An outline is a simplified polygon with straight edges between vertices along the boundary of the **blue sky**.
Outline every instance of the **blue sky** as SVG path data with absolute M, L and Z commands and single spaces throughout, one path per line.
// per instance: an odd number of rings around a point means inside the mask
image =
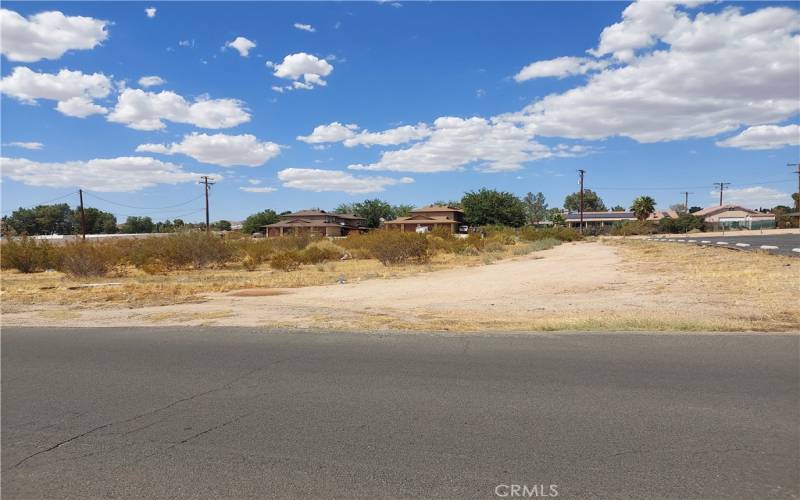
M 599 192 L 607 205 L 629 205 L 633 197 L 649 193 L 663 209 L 682 200 L 681 191 L 691 191 L 690 204 L 704 206 L 716 202 L 712 182 L 731 182 L 731 200 L 756 207 L 790 203 L 797 181 L 786 163 L 800 159 L 800 67 L 800 13 L 793 3 L 680 4 L 576 3 L 395 3 L 86 3 L 4 2 L 2 51 L 2 214 L 86 189 L 86 203 L 117 214 L 201 220 L 197 174 L 221 176 L 212 191 L 212 218 L 237 220 L 265 208 L 288 210 L 336 205 L 375 197 L 416 206 L 458 198 L 466 191 L 487 187 L 517 193 L 544 191 L 551 206 L 560 206 L 565 195 L 577 189 L 577 168 L 587 169 L 586 186 Z M 67 30 L 69 39 L 48 39 L 56 29 Z

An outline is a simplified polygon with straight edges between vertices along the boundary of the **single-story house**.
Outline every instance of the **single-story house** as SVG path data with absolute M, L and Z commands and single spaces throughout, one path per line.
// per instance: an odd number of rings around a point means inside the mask
M 763 213 L 734 204 L 727 204 L 708 207 L 693 213 L 693 215 L 703 218 L 704 222 L 715 227 L 726 229 L 734 228 L 763 229 L 774 228 L 776 222 L 774 214 L 768 213 Z
M 615 223 L 638 220 L 633 212 L 617 211 L 589 212 L 585 211 L 583 214 L 583 223 L 584 227 L 593 227 L 597 228 L 611 226 Z M 576 228 L 580 227 L 581 216 L 580 212 L 571 212 L 564 214 L 564 218 L 568 227 Z
M 267 237 L 275 237 L 298 234 L 308 234 L 320 236 L 336 237 L 345 236 L 353 232 L 362 232 L 366 231 L 365 223 L 366 219 L 353 214 L 345 214 L 329 213 L 323 210 L 305 210 L 288 214 L 282 215 L 279 222 L 263 226 L 265 233 Z
M 453 233 L 463 232 L 464 220 L 464 212 L 460 209 L 437 205 L 425 207 L 412 210 L 410 216 L 406 217 L 401 217 L 394 220 L 383 222 L 382 227 L 388 230 L 398 230 L 404 232 L 428 231 L 438 228 L 444 228 Z
M 656 211 L 648 216 L 647 221 L 658 222 L 662 219 L 667 217 L 675 219 L 679 217 L 679 214 L 674 210 L 670 209 L 665 211 Z

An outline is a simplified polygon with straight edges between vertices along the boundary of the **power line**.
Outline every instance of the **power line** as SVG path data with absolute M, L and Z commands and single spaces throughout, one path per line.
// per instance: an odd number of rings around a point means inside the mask
M 707 187 L 707 185 L 698 185 L 696 186 L 659 187 L 601 187 L 595 187 L 596 190 L 640 190 L 644 191 L 653 190 L 672 190 L 697 189 L 702 189 Z M 726 183 L 730 186 L 740 187 L 757 186 L 767 184 L 783 184 L 791 181 L 794 179 L 785 179 L 783 180 L 766 181 L 749 183 Z
M 95 194 L 90 192 L 84 192 L 92 197 L 102 201 L 127 208 L 130 208 L 140 210 L 154 210 L 154 211 L 166 209 L 183 206 L 202 198 L 203 194 L 183 202 L 172 205 L 165 206 L 161 207 L 145 207 L 129 205 L 121 203 L 106 199 Z

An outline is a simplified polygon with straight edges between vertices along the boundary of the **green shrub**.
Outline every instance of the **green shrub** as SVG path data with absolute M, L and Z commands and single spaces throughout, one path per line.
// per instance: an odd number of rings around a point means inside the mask
M 300 253 L 304 263 L 315 264 L 327 261 L 340 259 L 345 252 L 343 248 L 338 246 L 327 240 L 323 240 L 311 244 Z
M 253 270 L 259 265 L 268 260 L 276 252 L 271 240 L 264 239 L 258 240 L 248 238 L 244 238 L 237 241 L 233 244 L 242 259 L 244 267 L 249 270 Z
M 581 240 L 583 237 L 577 229 L 562 227 L 540 228 L 524 227 L 519 232 L 519 238 L 525 241 L 535 241 L 550 238 L 556 239 L 563 242 L 568 242 Z
M 429 240 L 426 234 L 415 233 L 387 230 L 380 230 L 342 240 L 343 246 L 354 251 L 368 251 L 370 256 L 377 259 L 386 266 L 399 264 L 410 261 L 422 263 L 429 260 L 431 252 Z
M 217 236 L 199 232 L 182 232 L 159 238 L 154 237 L 137 240 L 127 253 L 129 262 L 139 268 L 157 261 L 171 269 L 190 267 L 197 269 L 213 265 L 222 265 L 231 260 L 233 256 L 233 246 Z
M 119 260 L 119 253 L 114 244 L 101 244 L 81 241 L 74 243 L 68 243 L 59 249 L 60 257 L 59 270 L 73 277 L 95 277 L 104 276 Z
M 638 221 L 627 221 L 620 223 L 615 223 L 612 228 L 609 234 L 619 236 L 646 235 L 655 233 L 657 230 L 656 226 L 652 222 L 636 220 Z
M 56 267 L 57 255 L 52 245 L 45 241 L 41 241 L 24 236 L 19 239 L 11 239 L 4 241 L 0 247 L 0 266 L 4 269 L 16 269 L 23 273 L 30 273 L 40 271 Z
M 303 257 L 298 251 L 285 251 L 284 252 L 280 252 L 274 255 L 270 261 L 270 268 L 287 272 L 297 270 L 303 262 Z

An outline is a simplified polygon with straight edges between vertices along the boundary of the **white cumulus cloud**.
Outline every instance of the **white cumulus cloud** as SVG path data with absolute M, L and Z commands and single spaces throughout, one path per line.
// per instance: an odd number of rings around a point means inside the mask
M 280 145 L 270 142 L 259 142 L 255 136 L 250 134 L 236 135 L 216 134 L 212 135 L 193 133 L 185 136 L 181 142 L 167 145 L 161 144 L 143 144 L 136 147 L 136 152 L 147 152 L 163 154 L 183 154 L 191 157 L 200 162 L 227 167 L 236 166 L 247 166 L 254 167 L 262 165 L 270 159 L 280 154 Z
M 785 205 L 792 206 L 792 199 L 790 193 L 782 192 L 775 189 L 761 186 L 743 188 L 729 188 L 724 191 L 723 195 L 725 204 L 737 204 L 749 208 L 770 208 L 779 205 Z M 709 194 L 712 200 L 718 200 L 719 196 L 719 191 L 711 191 Z
M 78 16 L 65 16 L 62 12 L 56 11 L 41 12 L 26 18 L 14 11 L 0 8 L 0 50 L 10 61 L 21 62 L 34 62 L 44 59 L 57 59 L 70 50 L 85 50 L 92 49 L 109 37 L 106 29 L 109 22 L 88 17 Z
M 620 63 L 592 76 L 586 84 L 561 93 L 549 95 L 518 112 L 501 116 L 496 119 L 529 125 L 537 135 L 590 139 L 625 136 L 643 143 L 712 136 L 737 129 L 744 125 L 772 123 L 786 120 L 800 112 L 800 11 L 785 7 L 767 7 L 748 13 L 737 7 L 730 7 L 717 12 L 691 14 L 675 2 L 640 1 L 629 6 L 623 14 L 623 21 L 603 30 L 598 48 L 591 52 L 599 56 L 613 54 Z
M 295 22 L 293 26 L 297 29 L 309 32 L 315 32 L 316 30 L 313 26 L 309 24 L 296 23 Z
M 40 99 L 58 101 L 57 109 L 61 112 L 70 116 L 83 117 L 96 113 L 105 113 L 106 109 L 101 106 L 94 104 L 93 99 L 106 97 L 112 90 L 112 81 L 102 73 L 86 74 L 79 71 L 61 70 L 57 74 L 41 73 L 33 71 L 26 67 L 15 67 L 12 73 L 0 80 L 0 92 L 28 104 L 34 104 Z
M 4 143 L 3 146 L 6 147 L 13 147 L 31 150 L 39 150 L 43 148 L 43 143 L 37 142 L 24 142 L 14 141 L 16 142 Z
M 716 143 L 717 146 L 753 150 L 776 149 L 788 146 L 800 146 L 800 125 L 794 124 L 784 126 L 770 125 L 761 125 L 750 127 L 738 134 L 734 136 Z
M 311 144 L 318 144 L 336 142 L 341 142 L 347 147 L 381 145 L 397 145 L 423 139 L 430 136 L 431 132 L 427 125 L 422 123 L 413 126 L 409 125 L 394 128 L 379 132 L 370 132 L 366 130 L 359 131 L 359 127 L 354 124 L 343 125 L 337 121 L 330 124 L 318 126 L 307 136 L 297 136 L 298 140 Z
M 256 47 L 256 43 L 244 37 L 240 36 L 235 39 L 227 43 L 226 46 L 234 49 L 238 51 L 241 57 L 248 57 L 250 50 Z
M 406 149 L 383 152 L 379 161 L 372 164 L 355 164 L 347 167 L 354 170 L 381 170 L 411 172 L 438 172 L 458 170 L 470 166 L 489 172 L 507 171 L 520 169 L 524 163 L 553 156 L 574 156 L 568 151 L 554 153 L 550 148 L 533 140 L 530 130 L 508 123 L 495 124 L 483 118 L 477 117 L 466 118 L 450 117 L 442 117 L 435 120 L 434 125 L 427 140 L 417 143 Z
M 184 171 L 179 165 L 164 162 L 148 157 L 124 157 L 62 162 L 39 162 L 21 158 L 4 158 L 0 159 L 0 171 L 3 176 L 31 186 L 56 187 L 75 187 L 104 192 L 127 192 L 136 191 L 161 184 L 173 184 L 196 181 L 199 174 Z
M 530 64 L 521 69 L 513 78 L 518 82 L 522 82 L 536 78 L 551 77 L 556 77 L 561 78 L 572 75 L 584 74 L 590 71 L 602 69 L 608 65 L 608 61 L 590 59 L 589 58 L 565 56 L 549 60 L 539 61 Z
M 274 68 L 274 76 L 284 79 L 292 80 L 291 85 L 281 87 L 286 90 L 303 89 L 309 90 L 317 86 L 324 86 L 328 83 L 323 79 L 332 72 L 334 68 L 328 61 L 306 53 L 302 52 L 288 55 L 278 64 L 268 62 L 266 66 Z
M 242 102 L 235 99 L 213 99 L 203 96 L 191 103 L 181 96 L 171 91 L 162 91 L 158 93 L 148 92 L 138 89 L 126 89 L 119 94 L 116 105 L 107 118 L 110 122 L 122 123 L 131 128 L 139 130 L 159 130 L 165 127 L 163 120 L 194 125 L 201 128 L 213 129 L 230 128 L 249 121 L 250 115 Z
M 330 170 L 298 168 L 290 168 L 279 171 L 278 177 L 283 183 L 284 187 L 316 192 L 324 192 L 328 191 L 343 192 L 350 194 L 360 194 L 384 191 L 387 186 L 412 183 L 413 179 L 409 177 L 404 177 L 399 179 L 379 176 L 355 176 L 346 172 Z
M 153 18 L 156 16 L 157 10 L 155 7 L 149 7 L 144 9 L 145 13 L 148 18 Z
M 271 193 L 277 191 L 277 189 L 272 187 L 239 187 L 239 190 L 246 192 L 257 193 Z
M 154 86 L 160 86 L 165 84 L 166 80 L 158 76 L 142 76 L 138 81 L 139 85 L 146 88 Z

